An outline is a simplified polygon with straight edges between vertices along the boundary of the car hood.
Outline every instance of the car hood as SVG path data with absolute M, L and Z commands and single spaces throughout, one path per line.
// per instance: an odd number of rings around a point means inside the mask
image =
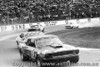
M 63 46 L 49 46 L 41 48 L 40 51 L 41 52 L 45 54 L 48 53 L 53 53 L 65 51 L 76 50 L 78 49 L 76 47 L 65 44 L 61 45 Z

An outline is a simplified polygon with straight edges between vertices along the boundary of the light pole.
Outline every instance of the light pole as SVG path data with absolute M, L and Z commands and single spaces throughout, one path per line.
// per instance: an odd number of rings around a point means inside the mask
M 9 19 L 9 11 L 7 14 L 7 24 L 9 25 L 10 24 L 9 21 L 10 17 Z
M 14 22 L 13 23 L 14 19 L 11 19 L 12 25 Z

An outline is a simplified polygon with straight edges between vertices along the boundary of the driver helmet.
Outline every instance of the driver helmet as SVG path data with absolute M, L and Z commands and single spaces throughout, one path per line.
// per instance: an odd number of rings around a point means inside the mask
M 24 33 L 21 33 L 20 36 L 22 38 L 25 36 Z

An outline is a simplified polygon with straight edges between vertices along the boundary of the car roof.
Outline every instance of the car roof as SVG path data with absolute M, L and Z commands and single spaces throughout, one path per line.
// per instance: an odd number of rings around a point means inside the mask
M 21 32 L 25 34 L 36 33 L 44 33 L 40 31 L 34 31 L 30 32 L 26 31 L 28 32 Z
M 40 35 L 36 36 L 28 37 L 28 39 L 36 39 L 48 37 L 59 37 L 56 35 L 50 34 L 46 34 L 44 35 Z
M 45 33 L 39 31 L 36 31 L 32 32 L 21 32 L 27 36 L 33 36 L 44 35 Z
M 30 25 L 33 26 L 39 26 L 37 25 Z

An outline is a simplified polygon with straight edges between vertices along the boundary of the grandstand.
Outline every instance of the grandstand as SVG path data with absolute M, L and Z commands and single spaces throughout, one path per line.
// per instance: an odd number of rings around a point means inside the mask
M 9 24 L 22 23 L 35 22 L 48 21 L 57 20 L 72 19 L 88 18 L 89 18 L 99 17 L 100 15 L 100 0 L 0 0 L 0 24 Z

